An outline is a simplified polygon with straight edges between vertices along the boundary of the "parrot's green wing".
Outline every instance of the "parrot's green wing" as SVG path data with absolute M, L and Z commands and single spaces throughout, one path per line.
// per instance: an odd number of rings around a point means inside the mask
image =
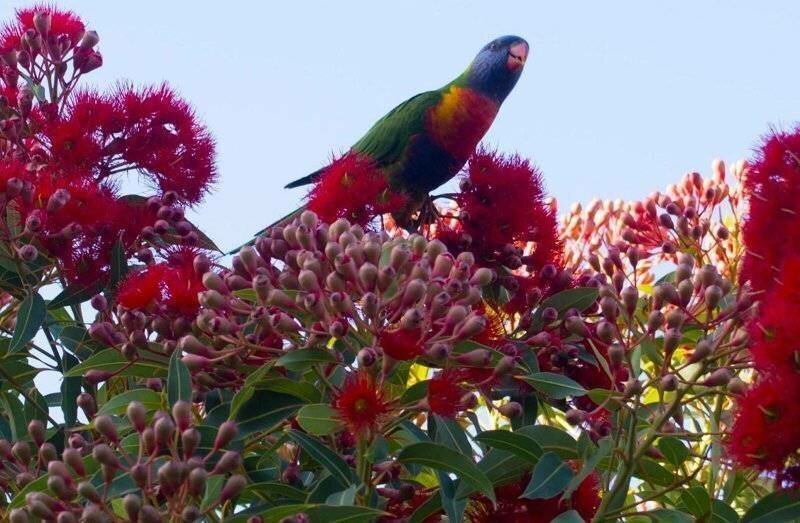
M 388 167 L 401 160 L 413 136 L 424 131 L 426 117 L 428 110 L 438 104 L 442 97 L 441 90 L 422 92 L 407 100 L 396 107 L 375 123 L 371 129 L 351 148 L 355 151 L 367 155 L 382 167 Z

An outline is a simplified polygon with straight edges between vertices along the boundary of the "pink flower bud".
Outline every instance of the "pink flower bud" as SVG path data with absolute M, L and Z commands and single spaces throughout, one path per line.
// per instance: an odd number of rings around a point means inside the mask
M 484 367 L 490 363 L 491 359 L 491 351 L 484 349 L 476 349 L 456 356 L 455 359 L 458 363 L 469 366 Z

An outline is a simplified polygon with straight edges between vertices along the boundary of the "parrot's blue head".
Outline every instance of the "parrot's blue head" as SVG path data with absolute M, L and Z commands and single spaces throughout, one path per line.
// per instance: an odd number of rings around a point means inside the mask
M 513 88 L 520 76 L 529 53 L 529 44 L 521 37 L 510 35 L 497 38 L 482 48 L 465 73 L 467 84 L 474 89 L 501 102 L 506 98 Z

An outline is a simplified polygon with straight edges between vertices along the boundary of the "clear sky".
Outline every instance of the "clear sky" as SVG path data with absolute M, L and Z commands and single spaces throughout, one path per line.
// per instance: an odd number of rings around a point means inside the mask
M 498 35 L 517 34 L 529 40 L 533 51 L 517 87 L 506 102 L 485 141 L 503 150 L 529 156 L 543 169 L 548 187 L 565 210 L 570 202 L 600 197 L 638 198 L 675 180 L 687 170 L 707 171 L 714 156 L 731 162 L 747 154 L 768 125 L 787 125 L 800 118 L 800 69 L 796 64 L 800 3 L 792 1 L 552 2 L 418 1 L 374 2 L 259 2 L 62 0 L 59 5 L 77 11 L 100 35 L 105 65 L 88 77 L 100 87 L 122 78 L 145 84 L 167 80 L 191 101 L 218 139 L 220 181 L 215 191 L 196 211 L 195 220 L 223 249 L 235 246 L 262 226 L 298 205 L 304 190 L 283 191 L 282 185 L 323 165 L 332 153 L 345 150 L 385 112 L 417 92 L 441 86 L 462 71 L 482 45 Z M 28 2 L 6 0 L 0 9 L 3 19 Z

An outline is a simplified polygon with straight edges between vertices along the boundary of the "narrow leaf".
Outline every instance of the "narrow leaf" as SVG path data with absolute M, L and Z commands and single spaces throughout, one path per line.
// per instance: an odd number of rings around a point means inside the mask
M 436 469 L 454 473 L 480 491 L 494 502 L 495 498 L 494 490 L 491 482 L 468 457 L 441 444 L 430 442 L 419 442 L 407 446 L 401 450 L 398 456 L 398 460 L 404 463 L 415 463 Z
M 573 477 L 573 473 L 569 465 L 560 459 L 557 454 L 550 452 L 546 452 L 541 458 L 535 467 L 531 479 L 522 496 L 528 499 L 550 499 L 563 491 L 567 486 Z
M 341 457 L 330 449 L 317 439 L 309 435 L 293 429 L 287 433 L 301 448 L 307 454 L 319 464 L 329 471 L 341 484 L 341 488 L 344 489 L 348 487 L 354 479 L 354 472 L 344 461 Z
M 16 324 L 9 348 L 10 352 L 16 352 L 22 350 L 26 345 L 35 336 L 46 316 L 46 308 L 44 300 L 36 291 L 27 296 L 21 303 L 18 310 Z
M 485 431 L 475 437 L 476 440 L 491 447 L 508 451 L 531 464 L 536 464 L 542 456 L 543 451 L 540 445 L 532 438 L 523 434 L 501 430 Z
M 539 391 L 555 399 L 564 399 L 568 397 L 577 397 L 585 395 L 586 391 L 580 384 L 564 375 L 550 372 L 539 372 L 527 376 L 523 376 L 522 379 L 530 384 Z
M 176 402 L 181 401 L 191 402 L 192 396 L 192 390 L 191 377 L 188 369 L 185 364 L 181 361 L 180 350 L 174 350 L 170 358 L 167 380 L 167 391 L 169 405 L 173 406 Z

